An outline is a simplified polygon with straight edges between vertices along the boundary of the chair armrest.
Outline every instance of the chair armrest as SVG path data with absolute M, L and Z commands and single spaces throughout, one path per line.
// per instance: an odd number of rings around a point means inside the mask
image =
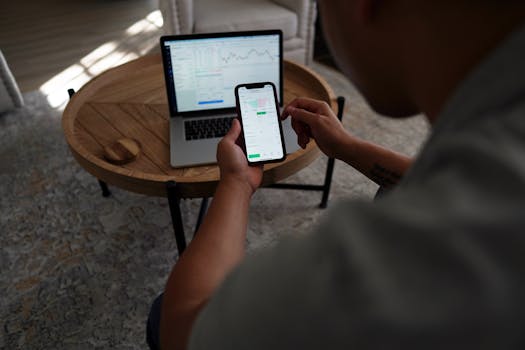
M 159 0 L 159 8 L 162 14 L 164 22 L 164 34 L 188 34 L 193 32 L 194 23 L 193 8 L 193 0 Z
M 274 2 L 290 9 L 297 12 L 302 11 L 302 9 L 306 9 L 311 0 L 271 0 Z
M 298 31 L 297 36 L 301 38 L 308 38 L 312 34 L 309 31 L 311 26 L 314 26 L 316 18 L 316 5 L 314 0 L 272 0 L 273 2 L 289 9 L 297 14 L 298 22 Z
M 316 2 L 313 0 L 271 0 L 275 3 L 289 9 L 297 14 L 298 24 L 298 28 L 297 37 L 305 40 L 305 59 L 304 61 L 307 65 L 311 63 L 313 56 L 313 52 L 315 32 L 315 23 L 317 16 L 317 11 Z

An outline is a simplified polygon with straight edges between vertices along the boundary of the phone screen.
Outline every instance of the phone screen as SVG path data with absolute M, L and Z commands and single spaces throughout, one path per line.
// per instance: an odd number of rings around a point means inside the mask
M 242 85 L 237 88 L 238 102 L 242 121 L 243 133 L 247 159 L 251 163 L 265 162 L 279 160 L 283 160 L 286 154 L 284 147 L 280 122 L 274 88 L 273 84 L 267 83 L 261 84 L 256 84 Z

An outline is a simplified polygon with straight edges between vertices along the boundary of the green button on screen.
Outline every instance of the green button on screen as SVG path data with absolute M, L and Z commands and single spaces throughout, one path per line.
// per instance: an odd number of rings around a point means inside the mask
M 248 157 L 249 159 L 258 158 L 260 157 L 260 154 L 250 154 Z
M 264 115 L 267 113 L 264 111 L 260 111 L 262 112 L 257 112 L 257 115 Z

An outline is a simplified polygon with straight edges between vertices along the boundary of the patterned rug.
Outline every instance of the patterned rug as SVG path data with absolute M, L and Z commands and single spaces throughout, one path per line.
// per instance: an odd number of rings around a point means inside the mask
M 151 301 L 162 290 L 177 255 L 167 200 L 134 194 L 112 187 L 112 197 L 103 198 L 96 180 L 78 165 L 67 148 L 60 125 L 60 112 L 52 109 L 38 91 L 24 94 L 25 107 L 9 114 L 0 115 L 0 246 L 0 289 L 2 296 L 0 303 L 0 349 L 91 349 L 98 348 L 145 349 L 145 323 Z M 314 192 L 261 189 L 254 197 L 251 209 L 247 242 L 249 252 L 270 248 L 283 237 L 309 233 L 324 211 L 318 208 L 322 193 Z M 339 95 L 346 96 L 347 102 L 344 125 L 356 135 L 411 155 L 415 154 L 428 133 L 428 126 L 421 116 L 406 120 L 387 120 L 372 113 L 348 81 L 336 71 L 316 64 L 315 69 L 325 77 Z M 377 187 L 350 167 L 337 161 L 332 186 L 330 207 L 340 198 L 372 199 Z M 291 182 L 322 184 L 327 160 L 322 156 L 313 164 L 287 180 Z M 200 204 L 199 200 L 184 200 L 181 207 L 189 240 Z

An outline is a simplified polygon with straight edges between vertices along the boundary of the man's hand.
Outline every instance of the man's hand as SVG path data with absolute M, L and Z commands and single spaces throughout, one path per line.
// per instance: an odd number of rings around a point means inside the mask
M 324 102 L 306 98 L 297 98 L 284 109 L 281 118 L 292 117 L 292 126 L 298 136 L 298 143 L 304 149 L 312 137 L 318 146 L 327 156 L 339 159 L 344 161 L 384 188 L 389 188 L 396 185 L 411 164 L 412 160 L 405 156 L 382 147 L 360 139 L 348 133 L 327 104 Z
M 221 175 L 221 182 L 229 183 L 244 186 L 251 196 L 260 185 L 262 180 L 262 166 L 250 166 L 247 161 L 244 153 L 237 142 L 241 132 L 240 122 L 235 118 L 229 131 L 219 143 L 217 150 L 217 158 Z
M 352 137 L 345 129 L 326 102 L 305 98 L 297 98 L 287 105 L 282 114 L 281 119 L 285 119 L 290 115 L 292 118 L 292 126 L 298 137 L 298 144 L 304 149 L 312 137 L 319 147 L 327 156 L 341 159 L 345 147 L 347 147 Z

